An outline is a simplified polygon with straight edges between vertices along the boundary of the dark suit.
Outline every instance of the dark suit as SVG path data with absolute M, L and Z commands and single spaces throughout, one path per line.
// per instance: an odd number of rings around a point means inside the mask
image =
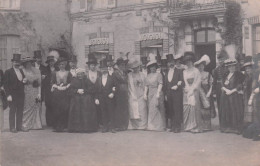
M 167 98 L 167 106 L 169 114 L 169 118 L 171 119 L 171 129 L 176 129 L 180 130 L 181 129 L 181 125 L 183 121 L 183 87 L 184 85 L 183 74 L 182 70 L 175 68 L 174 71 L 173 75 L 172 80 L 169 81 L 168 78 L 168 72 L 165 76 L 165 90 Z M 177 90 L 170 89 L 174 86 L 178 86 Z M 181 85 L 179 86 L 177 85 L 179 81 L 181 81 Z
M 114 96 L 112 99 L 108 97 L 110 95 L 108 94 L 114 93 L 113 91 L 113 87 L 115 87 L 115 83 L 114 82 L 113 77 L 108 74 L 107 79 L 105 86 L 103 86 L 102 81 L 102 77 L 99 77 L 97 81 L 98 81 L 98 97 L 100 101 L 100 108 L 102 120 L 102 123 L 104 127 L 104 129 L 114 129 L 114 110 L 115 105 Z
M 10 130 L 15 129 L 15 118 L 16 120 L 16 128 L 19 132 L 22 128 L 23 111 L 24 107 L 24 96 L 25 98 L 24 89 L 24 83 L 21 81 L 19 81 L 14 69 L 12 68 L 7 70 L 6 70 L 4 78 L 4 86 L 6 93 L 7 96 L 11 95 L 10 96 L 12 97 L 12 101 L 10 102 L 9 103 L 10 110 L 9 115 L 9 120 Z M 20 70 L 20 71 L 24 80 L 25 76 L 22 70 Z

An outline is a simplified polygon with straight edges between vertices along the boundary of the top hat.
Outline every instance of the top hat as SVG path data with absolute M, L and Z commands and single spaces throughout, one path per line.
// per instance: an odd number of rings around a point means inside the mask
M 100 62 L 100 66 L 98 66 L 102 69 L 109 67 L 107 65 L 107 60 L 106 59 L 102 59 Z
M 21 54 L 13 54 L 13 59 L 11 59 L 12 63 L 13 61 L 17 62 L 21 62 Z
M 88 64 L 95 64 L 96 66 L 97 62 L 97 59 L 94 57 L 89 57 L 88 62 L 85 63 Z
M 44 62 L 47 63 L 52 60 L 55 61 L 55 60 L 54 56 L 47 56 L 47 60 Z
M 237 60 L 235 59 L 230 59 L 230 58 L 224 61 L 225 66 L 229 66 L 236 65 L 237 64 Z
M 60 57 L 57 62 L 57 64 L 61 63 L 62 62 L 67 62 L 67 59 L 63 57 Z
M 146 56 L 142 56 L 141 59 L 142 64 L 145 65 L 148 63 L 147 57 Z
M 36 50 L 35 52 L 34 50 L 34 58 L 33 56 L 34 59 L 38 58 L 41 59 L 42 58 L 41 51 L 40 50 Z
M 127 64 L 129 60 L 127 59 L 125 59 L 125 60 L 121 57 L 117 59 L 116 63 L 117 65 L 122 64 Z
M 186 52 L 184 53 L 183 62 L 191 61 L 194 62 L 195 60 L 195 56 L 193 52 Z
M 244 70 L 246 66 L 253 66 L 254 62 L 253 64 L 252 56 L 245 56 L 244 64 L 243 65 L 241 69 L 242 70 Z
M 167 54 L 166 57 L 168 62 L 174 61 L 173 54 Z
M 76 56 L 72 56 L 69 61 L 72 62 L 77 62 L 77 57 Z
M 23 63 L 23 64 L 27 62 L 34 62 L 35 60 L 33 58 L 29 57 L 24 57 L 26 58 L 22 58 L 21 63 Z

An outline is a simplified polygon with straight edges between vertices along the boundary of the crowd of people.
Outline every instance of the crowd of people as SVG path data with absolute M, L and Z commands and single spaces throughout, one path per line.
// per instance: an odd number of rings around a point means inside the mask
M 114 133 L 128 129 L 137 130 L 168 131 L 176 133 L 184 132 L 200 133 L 212 130 L 211 119 L 219 116 L 220 131 L 224 133 L 236 133 L 255 140 L 259 140 L 260 128 L 260 96 L 259 92 L 260 78 L 260 54 L 257 55 L 258 61 L 253 63 L 251 56 L 246 56 L 243 64 L 238 63 L 236 59 L 231 57 L 228 49 L 222 51 L 218 57 L 218 66 L 212 71 L 204 70 L 210 63 L 210 57 L 205 55 L 196 60 L 193 52 L 186 52 L 182 55 L 167 54 L 162 58 L 152 53 L 147 57 L 139 56 L 130 62 L 125 54 L 114 61 L 110 54 L 98 62 L 94 53 L 88 54 L 87 69 L 77 67 L 77 59 L 74 55 L 69 59 L 62 57 L 57 59 L 49 54 L 46 61 L 47 66 L 43 65 L 41 51 L 34 51 L 34 57 L 21 58 L 21 54 L 13 54 L 12 67 L 1 74 L 1 107 L 6 108 L 8 103 L 10 110 L 9 117 L 10 131 L 14 133 L 21 131 L 25 132 L 34 129 L 42 129 L 41 117 L 41 107 L 44 101 L 46 108 L 46 120 L 47 126 L 52 127 L 55 132 L 110 132 Z M 213 104 L 216 98 L 217 104 Z

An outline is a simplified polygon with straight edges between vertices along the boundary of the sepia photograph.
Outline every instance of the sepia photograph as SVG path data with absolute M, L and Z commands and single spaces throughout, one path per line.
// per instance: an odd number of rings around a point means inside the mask
M 0 166 L 260 166 L 260 0 L 0 0 Z

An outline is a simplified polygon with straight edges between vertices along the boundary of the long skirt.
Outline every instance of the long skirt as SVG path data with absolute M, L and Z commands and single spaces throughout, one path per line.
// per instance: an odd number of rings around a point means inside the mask
M 149 87 L 148 98 L 148 123 L 147 130 L 162 131 L 164 131 L 166 127 L 165 111 L 164 102 L 164 98 L 162 92 L 161 93 L 159 98 L 156 97 L 157 89 L 158 88 L 153 88 Z
M 94 99 L 93 95 L 88 94 L 84 97 L 83 101 L 84 105 L 83 103 L 82 107 L 85 111 L 81 112 L 83 113 L 83 131 L 86 132 L 96 132 L 98 129 L 98 122 L 97 107 L 95 103 L 95 99 Z
M 200 91 L 194 91 L 195 101 L 195 105 L 193 106 L 194 105 L 187 104 L 187 93 L 184 93 L 183 98 L 184 102 L 183 109 L 183 123 L 184 131 L 194 132 L 195 133 L 202 132 L 202 115 L 200 109 L 199 92 Z
M 38 88 L 31 87 L 33 86 L 31 85 L 26 85 L 25 88 L 25 98 L 23 114 L 23 118 L 22 127 L 24 130 L 37 129 L 42 129 L 42 125 L 40 115 L 41 108 L 41 104 L 40 102 L 36 102 L 36 100 L 38 93 Z

